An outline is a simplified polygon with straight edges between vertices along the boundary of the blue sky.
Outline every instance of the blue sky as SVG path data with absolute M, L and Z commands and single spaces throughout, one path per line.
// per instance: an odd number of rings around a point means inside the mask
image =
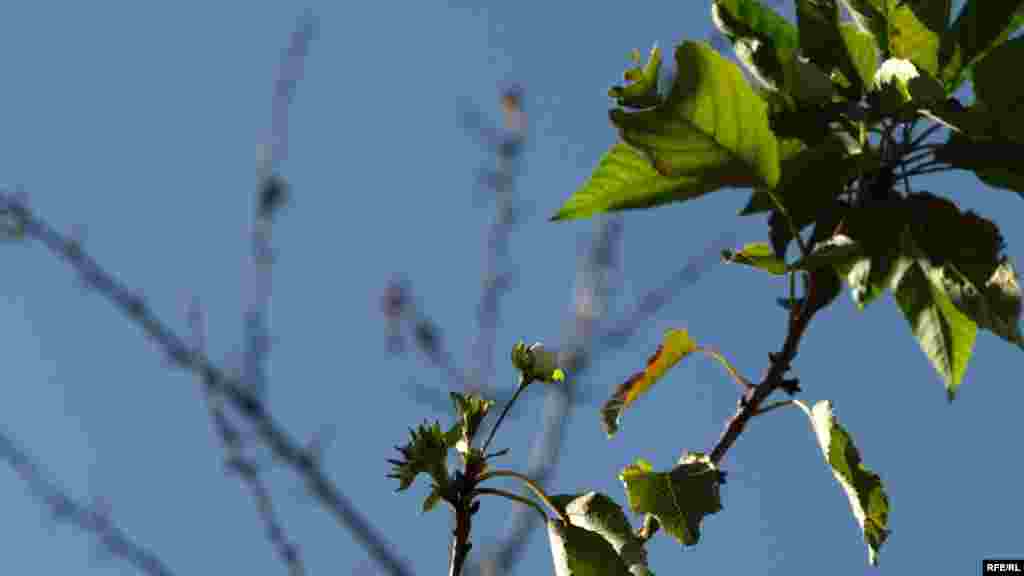
M 631 51 L 710 35 L 706 3 L 637 1 L 633 3 L 439 2 L 313 3 L 320 28 L 291 111 L 289 159 L 281 166 L 295 197 L 276 225 L 269 397 L 274 414 L 300 439 L 331 431 L 325 469 L 421 574 L 443 570 L 450 527 L 445 512 L 418 513 L 426 483 L 397 495 L 385 461 L 417 421 L 450 416 L 412 401 L 410 383 L 446 390 L 444 376 L 414 355 L 389 356 L 377 298 L 396 272 L 410 278 L 419 307 L 438 323 L 459 365 L 468 367 L 491 204 L 481 202 L 476 177 L 491 157 L 458 123 L 459 102 L 470 102 L 497 119 L 497 90 L 514 82 L 525 87 L 530 136 L 516 190 L 527 212 L 510 241 L 516 286 L 502 299 L 495 384 L 511 388 L 515 379 L 506 354 L 517 339 L 557 341 L 568 313 L 579 256 L 596 224 L 546 222 L 614 141 L 605 91 L 620 78 Z M 0 29 L 4 89 L 0 96 L 0 185 L 23 188 L 34 210 L 59 230 L 76 235 L 106 268 L 139 292 L 170 325 L 186 334 L 185 305 L 198 296 L 208 316 L 210 356 L 229 367 L 239 365 L 243 289 L 258 140 L 270 123 L 270 93 L 280 53 L 305 4 L 183 1 L 169 5 L 112 2 L 85 4 L 41 1 L 8 5 Z M 1 245 L 0 322 L 8 394 L 0 405 L 0 429 L 18 441 L 68 493 L 83 501 L 105 500 L 119 526 L 161 557 L 178 574 L 280 574 L 285 570 L 268 545 L 249 493 L 224 468 L 196 378 L 168 368 L 156 346 L 39 245 Z M 893 534 L 882 552 L 880 574 L 975 573 L 983 556 L 1021 556 L 1019 425 L 1021 352 L 987 333 L 981 334 L 957 402 L 947 406 L 941 384 L 889 297 L 858 313 L 847 294 L 813 322 L 794 365 L 808 400 L 828 399 L 888 488 Z M 862 574 L 867 555 L 844 495 L 825 467 L 806 418 L 794 409 L 756 419 L 729 454 L 722 512 L 706 520 L 701 545 L 685 550 L 662 535 L 650 545 L 651 565 L 658 574 L 707 571 Z M 624 416 L 620 435 L 606 441 L 594 403 L 575 408 L 552 493 L 598 489 L 624 503 L 618 471 L 639 456 L 667 469 L 684 449 L 709 450 L 735 406 L 736 388 L 711 361 L 695 357 L 678 368 Z M 599 359 L 581 385 L 601 399 L 642 364 L 668 328 L 685 327 L 700 341 L 720 348 L 748 378 L 758 378 L 784 337 L 785 314 L 773 304 L 785 285 L 749 269 L 719 265 L 683 292 L 623 348 Z M 625 215 L 622 280 L 616 311 L 657 285 L 726 231 L 742 243 L 766 239 L 763 217 L 736 217 L 749 192 L 724 190 L 695 202 Z M 104 557 L 94 539 L 48 517 L 10 467 L 0 468 L 0 541 L 5 542 L 4 571 L 13 574 L 116 574 L 130 572 L 119 560 Z M 268 477 L 288 533 L 299 544 L 309 573 L 375 573 L 364 551 L 316 505 L 290 470 L 276 467 Z M 922 179 L 922 185 L 997 221 L 1017 262 L 1024 251 L 1019 197 L 958 173 Z M 503 465 L 524 470 L 544 402 L 531 389 L 522 417 L 503 427 L 495 446 L 512 448 Z M 486 500 L 474 531 L 476 558 L 502 536 L 512 503 Z M 545 536 L 537 531 L 518 573 L 547 573 L 551 562 Z

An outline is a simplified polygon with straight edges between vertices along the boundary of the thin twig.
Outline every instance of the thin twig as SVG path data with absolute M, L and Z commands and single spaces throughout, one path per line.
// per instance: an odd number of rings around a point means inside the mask
M 531 507 L 537 511 L 545 522 L 547 521 L 548 517 L 541 506 L 534 501 L 530 499 L 504 490 L 492 488 L 483 487 L 475 489 L 474 494 L 488 494 L 500 496 L 516 501 Z
M 915 167 L 909 171 L 901 174 L 907 176 L 915 176 L 948 171 L 956 169 L 948 164 L 937 162 L 932 163 L 930 162 L 925 164 Z
M 901 159 L 901 164 L 911 167 L 909 165 L 930 157 L 934 154 L 934 149 L 938 148 L 938 145 L 927 145 L 920 148 L 915 152 Z
M 558 508 L 538 484 L 524 474 L 510 470 L 491 470 L 483 474 L 478 478 L 478 482 L 483 482 L 490 478 L 499 477 L 509 477 L 517 479 L 521 481 L 543 502 L 568 525 L 570 522 L 566 513 Z
M 796 400 L 779 400 L 777 401 L 769 402 L 759 408 L 755 415 L 759 416 L 776 409 L 795 405 Z
M 926 140 L 926 139 L 945 126 L 943 124 L 935 123 L 928 127 L 910 142 L 909 149 L 913 150 L 918 148 L 920 144 Z
M 519 396 L 527 387 L 532 382 L 521 377 L 520 382 L 515 391 L 511 399 L 507 402 L 494 425 L 492 426 L 488 437 L 481 449 L 482 452 L 486 452 L 498 429 L 508 412 Z

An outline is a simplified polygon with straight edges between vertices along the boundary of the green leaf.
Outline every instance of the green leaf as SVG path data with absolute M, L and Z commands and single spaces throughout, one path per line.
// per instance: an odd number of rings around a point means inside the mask
M 910 3 L 897 0 L 843 0 L 858 28 L 872 33 L 884 59 L 895 58 L 905 59 L 913 61 L 917 67 L 933 75 L 937 74 L 938 66 L 939 39 L 945 28 L 945 23 L 940 21 L 941 7 L 925 6 L 923 2 Z
M 650 464 L 641 459 L 623 469 L 619 477 L 624 484 L 630 507 L 634 512 L 650 514 L 656 518 L 664 530 L 684 545 L 694 545 L 699 541 L 701 522 L 705 516 L 716 513 L 722 509 L 720 491 L 723 475 L 708 457 L 700 453 L 693 453 L 682 457 L 677 465 L 667 472 L 654 472 Z
M 872 281 L 873 263 L 870 258 L 859 258 L 850 266 L 845 278 L 851 290 L 851 297 L 858 309 L 862 311 L 869 303 L 877 299 L 883 292 L 884 288 L 877 283 Z
M 930 29 L 941 35 L 948 26 L 950 18 L 952 4 L 952 0 L 898 0 L 897 5 L 901 7 L 905 6 L 912 10 L 918 20 Z
M 601 535 L 612 547 L 625 563 L 631 572 L 636 573 L 641 566 L 647 568 L 647 556 L 643 541 L 635 535 L 625 513 L 620 505 L 606 495 L 595 492 L 580 495 L 561 495 L 550 498 L 560 509 L 565 512 L 571 524 Z
M 847 235 L 837 234 L 827 240 L 816 245 L 811 249 L 811 253 L 795 262 L 790 268 L 794 270 L 812 271 L 823 267 L 833 267 L 839 271 L 847 271 L 863 254 L 863 249 Z
M 807 415 L 824 454 L 825 460 L 832 470 L 834 476 L 846 493 L 854 516 L 862 530 L 865 542 L 868 547 L 870 564 L 877 565 L 879 551 L 889 535 L 888 521 L 889 509 L 888 498 L 879 476 L 863 465 L 860 454 L 848 432 L 839 424 L 833 413 L 831 401 L 818 401 L 811 410 L 802 401 L 794 401 Z
M 768 243 L 760 242 L 746 244 L 738 251 L 722 250 L 722 261 L 729 263 L 736 263 L 743 264 L 764 270 L 774 275 L 784 275 L 787 270 L 786 263 L 781 259 L 777 257 Z
M 891 259 L 887 255 L 869 254 L 861 244 L 857 243 L 860 252 L 852 258 L 835 267 L 836 272 L 842 276 L 850 287 L 851 298 L 858 309 L 862 311 L 866 306 L 883 294 L 887 286 Z
M 586 217 L 603 211 L 643 208 L 692 199 L 726 187 L 752 187 L 762 183 L 774 186 L 779 174 L 777 142 L 768 125 L 766 106 L 744 79 L 737 68 L 704 43 L 685 42 L 676 51 L 677 75 L 671 91 L 663 104 L 651 110 L 630 112 L 620 109 L 612 110 L 609 116 L 628 145 L 619 142 L 605 155 L 591 177 L 557 212 L 552 220 Z
M 1024 111 L 1020 107 L 1020 103 L 1024 101 L 1024 86 L 1017 82 L 1007 82 L 1008 76 L 1015 74 L 1024 58 L 1024 37 L 1018 37 L 993 49 L 976 64 L 973 77 L 975 94 L 978 100 L 984 102 L 986 108 L 996 115 L 1015 116 L 1019 117 Z
M 942 84 L 927 72 L 923 71 L 919 76 L 913 78 L 908 82 L 907 87 L 916 108 L 925 108 L 929 110 L 944 106 L 946 102 L 946 98 Z
M 794 159 L 804 154 L 809 148 L 798 138 L 782 138 L 778 139 L 781 164 L 780 182 L 775 189 L 786 187 L 787 178 L 791 178 L 796 173 Z M 743 216 L 770 211 L 776 206 L 765 188 L 756 188 L 750 197 L 747 204 L 738 214 Z M 800 119 L 790 111 L 790 117 Z M 805 165 L 805 162 L 800 161 L 798 165 Z
M 937 160 L 947 163 L 956 168 L 974 171 L 978 178 L 990 186 L 1015 191 L 1024 198 L 1024 166 L 1020 162 L 1020 158 L 1024 157 L 1024 142 L 1018 142 L 1002 139 L 981 139 L 973 140 L 959 133 L 951 133 L 947 142 L 935 150 L 934 155 Z
M 829 72 L 838 69 L 846 81 L 851 83 L 850 91 L 853 95 L 862 94 L 865 87 L 869 85 L 877 65 L 878 53 L 874 37 L 853 23 L 842 23 L 839 18 L 840 14 L 839 3 L 835 0 L 797 0 L 796 6 L 801 52 L 822 71 Z
M 474 437 L 479 428 L 480 424 L 487 414 L 490 408 L 494 405 L 494 401 L 486 400 L 475 394 L 463 394 L 451 391 L 450 395 L 455 405 L 456 413 L 461 425 L 461 439 L 465 441 L 467 446 L 471 444 Z
M 616 99 L 619 105 L 624 107 L 641 108 L 655 106 L 661 103 L 661 98 L 658 93 L 658 77 L 662 60 L 660 48 L 653 46 L 647 61 L 642 67 L 629 68 L 624 74 L 625 86 L 613 86 L 608 93 L 609 97 Z M 639 63 L 639 51 L 634 53 L 634 60 Z
M 979 327 L 986 329 L 1024 350 L 1024 337 L 1019 326 L 1022 308 L 1022 294 L 1016 272 L 1010 262 L 1006 260 L 1001 263 L 984 284 L 977 284 L 951 264 L 947 263 L 939 269 L 936 275 L 954 305 Z
M 875 39 L 876 45 L 887 58 L 886 52 L 889 44 L 888 33 L 888 24 L 886 20 L 886 15 L 894 0 L 841 0 L 857 27 L 872 34 Z
M 411 441 L 404 446 L 395 446 L 402 456 L 402 460 L 388 460 L 394 467 L 394 471 L 387 476 L 399 480 L 400 486 L 396 491 L 406 490 L 412 483 L 418 474 L 423 473 L 430 475 L 436 485 L 443 490 L 447 488 L 449 481 L 447 469 L 447 456 L 449 448 L 446 442 L 445 435 L 441 430 L 439 422 L 432 424 L 424 423 L 416 429 L 410 429 Z
M 613 146 L 601 159 L 598 166 L 585 184 L 572 195 L 551 220 L 556 221 L 589 217 L 599 213 L 630 209 L 647 208 L 673 202 L 690 200 L 717 189 L 718 184 L 709 180 L 702 181 L 696 176 L 668 177 L 661 175 L 652 167 L 650 162 L 639 150 L 620 142 Z
M 809 273 L 809 279 L 805 280 L 808 295 L 805 301 L 812 314 L 825 308 L 835 301 L 841 291 L 841 282 L 840 277 L 834 269 L 830 267 L 815 269 Z
M 736 66 L 702 43 L 686 42 L 676 50 L 677 76 L 665 103 L 653 109 L 633 112 L 615 108 L 610 114 L 624 141 L 630 145 L 616 144 L 604 157 L 590 179 L 565 204 L 552 219 L 559 220 L 584 217 L 607 211 L 650 207 L 676 201 L 685 201 L 727 186 L 775 185 L 779 175 L 777 142 L 768 125 L 766 105 L 751 89 Z
M 623 140 L 644 152 L 651 159 L 656 171 L 668 177 L 695 176 L 699 186 L 705 189 L 733 186 L 775 185 L 779 177 L 778 143 L 769 127 L 766 105 L 746 82 L 738 68 L 704 43 L 687 41 L 676 49 L 677 77 L 664 105 L 651 110 L 629 112 L 619 109 L 610 111 L 611 120 L 618 127 Z
M 824 71 L 830 71 L 840 66 L 840 59 L 835 47 L 839 40 L 838 31 L 840 20 L 840 9 L 836 0 L 797 0 L 796 5 L 797 26 L 799 37 L 799 46 L 804 56 Z
M 851 23 L 842 23 L 839 28 L 840 36 L 849 59 L 849 66 L 856 74 L 856 78 L 860 83 L 861 88 L 870 86 L 878 65 L 878 50 L 873 37 L 870 33 L 863 31 Z M 849 76 L 851 75 L 845 71 L 843 72 Z
M 781 177 L 774 191 L 776 198 L 780 201 L 797 228 L 802 228 L 816 220 L 819 214 L 833 203 L 837 195 L 843 192 L 850 177 L 856 175 L 857 159 L 846 155 L 845 146 L 838 138 L 830 137 L 817 146 L 802 149 L 785 157 L 781 164 Z M 778 209 L 767 190 L 759 187 L 741 214 L 747 214 Z M 788 225 L 784 220 L 780 223 L 785 225 L 788 233 Z
M 700 348 L 685 330 L 667 330 L 662 343 L 648 360 L 645 369 L 632 375 L 622 384 L 618 386 L 610 398 L 601 409 L 602 420 L 607 434 L 610 439 L 617 431 L 622 412 L 638 398 L 653 386 L 671 368 L 684 358 Z
M 797 102 L 819 104 L 831 102 L 833 87 L 830 78 L 816 66 L 798 58 L 799 40 L 797 29 L 784 18 L 757 0 L 715 0 L 712 5 L 712 19 L 721 32 L 731 40 L 738 59 L 762 85 L 782 92 Z
M 647 207 L 691 199 L 726 186 L 749 187 L 762 184 L 773 186 L 779 178 L 778 145 L 768 125 L 766 105 L 749 86 L 736 66 L 716 53 L 704 43 L 686 42 L 676 50 L 677 76 L 666 101 L 653 109 L 634 112 L 616 109 L 609 114 L 627 145 L 618 143 L 604 156 L 590 179 L 565 203 L 552 220 L 579 218 L 607 211 Z
M 958 310 L 979 326 L 1014 344 L 1022 345 L 1019 323 L 1021 312 L 1021 293 L 1014 269 L 1004 254 L 1005 242 L 999 229 L 993 222 L 968 211 L 963 213 L 952 201 L 925 193 L 910 195 L 906 200 L 908 214 L 912 217 L 912 234 L 916 245 L 927 258 L 933 268 L 932 277 L 949 297 Z M 949 234 L 949 230 L 956 230 L 956 235 Z
M 631 576 L 628 567 L 609 542 L 599 534 L 571 524 L 567 525 L 559 519 L 548 519 L 548 532 L 554 567 L 556 576 Z
M 920 19 L 911 4 L 906 3 L 894 8 L 890 7 L 890 11 L 888 15 L 888 31 L 889 51 L 892 57 L 907 59 L 911 61 L 921 70 L 933 76 L 938 73 L 938 58 L 940 35 L 945 31 L 945 23 L 935 28 L 931 27 Z
M 799 37 L 796 28 L 784 18 L 757 0 L 713 0 L 711 8 L 712 20 L 720 32 L 733 43 L 738 58 L 761 83 L 790 94 L 794 79 L 787 69 L 795 61 L 799 47 Z
M 952 401 L 960 385 L 975 344 L 977 326 L 954 305 L 944 287 L 941 274 L 920 252 L 908 232 L 903 237 L 903 257 L 895 263 L 890 288 L 898 305 L 911 327 L 912 332 L 935 369 L 944 381 L 948 400 Z
M 1024 0 L 967 0 L 947 33 L 942 36 L 939 53 L 939 71 L 937 75 L 944 84 L 947 94 L 952 94 L 960 85 L 970 72 L 971 68 L 990 50 L 1006 41 L 1010 34 L 1018 27 Z
M 982 91 L 1002 109 L 993 109 L 979 98 L 972 106 L 965 108 L 949 101 L 936 109 L 938 116 L 958 129 L 951 130 L 947 141 L 934 151 L 935 158 L 956 168 L 974 171 L 978 178 L 991 186 L 1016 191 L 1024 197 L 1024 169 L 1018 160 L 1024 153 L 1024 115 L 1016 112 L 993 87 L 994 82 L 986 77 L 991 71 L 983 74 Z
M 890 286 L 894 262 L 901 256 L 901 238 L 907 222 L 905 204 L 899 199 L 873 202 L 863 207 L 844 211 L 842 233 L 850 237 L 860 249 L 860 255 L 845 263 L 846 267 L 838 267 L 837 272 L 844 276 L 851 289 L 851 297 L 859 310 L 882 295 Z

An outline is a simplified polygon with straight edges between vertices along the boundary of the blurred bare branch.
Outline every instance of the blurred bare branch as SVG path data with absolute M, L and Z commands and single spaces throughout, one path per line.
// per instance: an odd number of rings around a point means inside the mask
M 252 231 L 252 259 L 247 278 L 243 278 L 243 301 L 247 303 L 244 319 L 244 357 L 242 378 L 259 397 L 264 397 L 267 382 L 265 370 L 270 343 L 268 320 L 272 281 L 272 253 L 271 236 L 273 216 L 284 204 L 289 194 L 288 184 L 277 172 L 277 165 L 288 157 L 288 111 L 298 82 L 303 76 L 305 58 L 308 54 L 309 44 L 316 36 L 317 18 L 308 10 L 298 21 L 296 30 L 291 33 L 289 45 L 283 52 L 274 85 L 271 107 L 271 129 L 264 142 L 260 143 L 257 164 L 257 186 L 255 220 Z
M 225 467 L 227 473 L 238 475 L 249 489 L 255 501 L 269 541 L 282 561 L 288 567 L 290 576 L 302 576 L 305 572 L 298 545 L 289 540 L 274 508 L 271 495 L 260 474 L 261 469 L 254 459 L 245 456 L 245 435 L 229 418 L 224 408 L 223 398 L 212 393 L 213 387 L 208 383 L 204 388 L 206 404 L 218 438 L 225 453 Z M 205 352 L 206 333 L 205 318 L 198 301 L 194 301 L 189 309 L 188 320 L 193 339 L 193 349 Z
M 514 86 L 505 90 L 500 97 L 503 114 L 503 130 L 497 131 L 498 141 L 494 142 L 496 149 L 496 165 L 490 182 L 494 195 L 496 211 L 495 218 L 488 231 L 487 249 L 483 266 L 482 294 L 477 309 L 477 320 L 478 328 L 472 348 L 472 359 L 476 364 L 471 373 L 465 390 L 480 392 L 486 395 L 490 391 L 494 368 L 494 352 L 497 328 L 500 315 L 500 298 L 509 286 L 509 273 L 507 269 L 508 246 L 509 238 L 517 223 L 517 215 L 514 182 L 520 164 L 526 129 L 526 119 L 523 107 L 523 94 L 521 88 Z
M 57 232 L 12 195 L 0 192 L 0 213 L 5 213 L 17 223 L 26 238 L 37 241 L 76 270 L 85 282 L 108 300 L 132 322 L 140 326 L 164 351 L 169 361 L 196 374 L 201 380 L 209 395 L 222 397 L 252 426 L 258 437 L 279 460 L 287 464 L 304 479 L 307 488 L 334 517 L 339 525 L 350 531 L 356 541 L 364 547 L 383 569 L 394 576 L 406 576 L 414 573 L 394 552 L 384 535 L 377 531 L 323 472 L 318 458 L 300 442 L 291 436 L 270 414 L 263 400 L 239 379 L 231 376 L 210 360 L 203 351 L 190 345 L 155 315 L 145 301 L 106 271 L 80 246 Z
M 67 522 L 81 530 L 95 535 L 105 550 L 114 557 L 123 559 L 142 573 L 155 576 L 169 576 L 174 574 L 155 553 L 138 544 L 112 521 L 109 509 L 101 501 L 92 506 L 80 503 L 68 495 L 57 486 L 45 479 L 39 467 L 24 450 L 19 447 L 13 438 L 4 432 L 0 432 L 0 455 L 28 486 L 28 490 L 40 503 L 48 508 L 54 520 Z
M 435 367 L 439 368 L 450 381 L 450 386 L 464 387 L 465 378 L 447 347 L 442 332 L 434 321 L 420 313 L 414 304 L 412 292 L 408 282 L 404 277 L 396 276 L 387 285 L 381 298 L 381 309 L 388 326 L 388 351 L 397 354 L 403 352 L 405 339 L 404 329 L 408 327 L 412 329 L 414 342 L 419 349 Z M 446 408 L 451 405 L 446 392 L 443 401 Z

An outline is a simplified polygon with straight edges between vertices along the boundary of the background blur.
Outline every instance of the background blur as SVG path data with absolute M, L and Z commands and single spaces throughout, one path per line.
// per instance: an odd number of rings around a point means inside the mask
M 559 342 L 571 310 L 576 273 L 597 221 L 546 222 L 614 141 L 605 93 L 629 64 L 629 53 L 711 35 L 706 2 L 490 2 L 313 2 L 319 25 L 291 111 L 289 159 L 280 167 L 293 188 L 293 201 L 276 220 L 269 400 L 275 414 L 298 438 L 322 438 L 329 474 L 421 575 L 445 570 L 450 528 L 447 511 L 419 514 L 427 482 L 396 495 L 386 461 L 418 421 L 451 416 L 413 399 L 416 387 L 446 393 L 451 383 L 407 342 L 405 355 L 392 356 L 378 300 L 396 273 L 408 279 L 417 309 L 439 325 L 457 366 L 470 369 L 487 233 L 495 208 L 479 178 L 495 156 L 458 118 L 475 109 L 497 124 L 499 90 L 522 85 L 529 129 L 514 197 L 520 218 L 509 241 L 512 287 L 501 296 L 493 384 L 508 392 L 516 382 L 507 354 L 516 340 Z M 248 254 L 258 140 L 270 124 L 270 94 L 282 50 L 304 6 L 281 2 L 78 3 L 41 1 L 8 3 L 0 20 L 0 185 L 23 188 L 35 213 L 76 238 L 110 271 L 139 291 L 169 324 L 187 335 L 186 305 L 197 296 L 208 315 L 210 355 L 227 367 L 240 366 L 243 278 Z M 97 294 L 83 289 L 71 269 L 36 244 L 1 245 L 0 327 L 4 380 L 0 427 L 74 498 L 108 507 L 115 523 L 180 574 L 279 574 L 285 571 L 265 537 L 249 492 L 223 472 L 223 458 L 195 377 L 168 368 L 159 350 Z M 942 385 L 889 297 L 859 314 L 845 293 L 813 322 L 794 365 L 808 400 L 831 399 L 869 466 L 882 475 L 890 497 L 893 533 L 881 554 L 880 574 L 976 574 L 982 557 L 1022 556 L 1019 438 L 1021 352 L 982 332 L 958 398 L 947 406 Z M 783 282 L 744 267 L 715 264 L 620 348 L 598 357 L 578 385 L 594 399 L 574 406 L 552 492 L 602 491 L 625 503 L 617 471 L 639 456 L 666 470 L 684 449 L 709 451 L 735 407 L 737 389 L 718 366 L 702 356 L 688 359 L 624 415 L 620 435 L 606 441 L 596 410 L 612 388 L 643 365 L 667 328 L 686 327 L 698 341 L 719 347 L 749 379 L 758 379 L 784 337 Z M 785 409 L 753 422 L 725 460 L 724 511 L 705 520 L 702 543 L 687 551 L 662 534 L 649 545 L 651 567 L 660 574 L 694 573 L 863 574 L 868 556 L 845 496 L 830 474 L 804 415 Z M 727 232 L 741 244 L 767 238 L 764 216 L 736 218 L 749 192 L 722 191 L 695 202 L 623 215 L 620 287 L 608 313 L 615 318 Z M 9 466 L 0 467 L 0 536 L 4 574 L 115 574 L 132 572 L 122 561 L 108 557 L 94 538 L 54 519 Z M 378 572 L 365 553 L 307 494 L 290 469 L 266 472 L 289 537 L 298 542 L 309 574 Z M 956 172 L 919 182 L 997 221 L 1017 262 L 1024 253 L 1021 199 Z M 504 426 L 494 446 L 512 448 L 501 465 L 525 470 L 544 405 L 541 389 L 531 389 L 519 418 Z M 513 504 L 490 498 L 476 518 L 472 558 L 481 559 L 506 532 Z M 551 573 L 546 534 L 537 530 L 517 574 Z

